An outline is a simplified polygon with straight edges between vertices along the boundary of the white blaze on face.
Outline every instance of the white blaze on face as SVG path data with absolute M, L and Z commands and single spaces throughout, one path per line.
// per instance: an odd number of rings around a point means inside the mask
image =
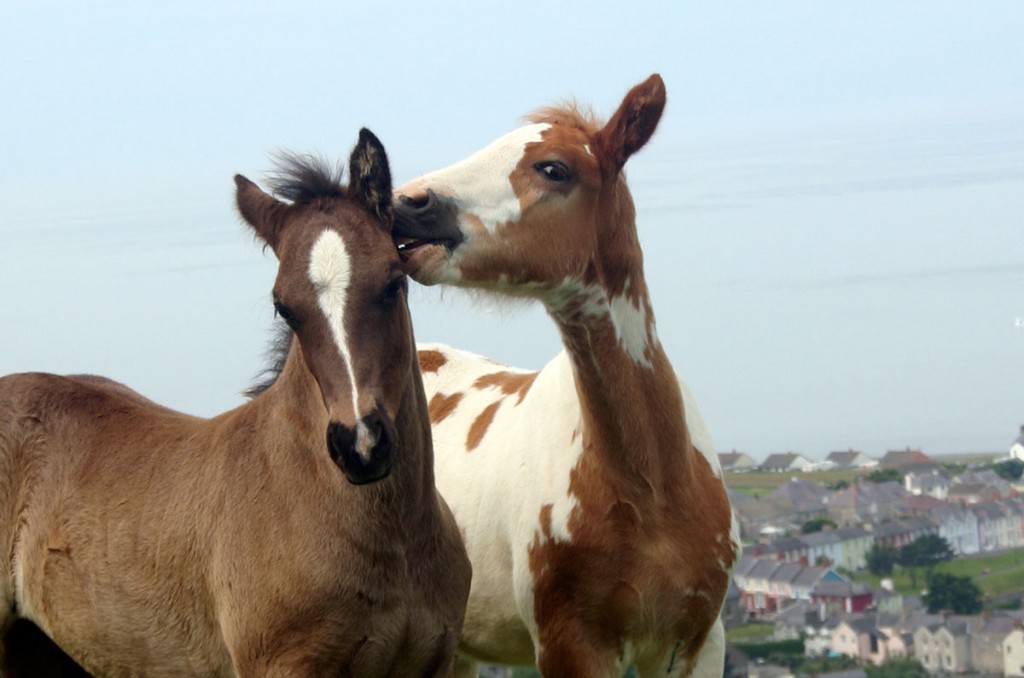
M 543 131 L 551 126 L 546 123 L 537 123 L 522 127 L 501 137 L 488 146 L 456 164 L 420 177 L 414 184 L 425 186 L 454 201 L 460 211 L 476 216 L 492 233 L 499 224 L 517 222 L 521 214 L 519 200 L 510 181 L 510 176 L 523 158 L 526 145 L 540 141 Z
M 345 317 L 351 273 L 351 261 L 343 240 L 336 231 L 325 230 L 316 241 L 311 249 L 308 273 L 317 295 L 318 305 L 328 321 L 336 346 L 346 366 L 352 391 L 351 397 L 356 419 L 356 449 L 364 458 L 368 458 L 370 450 L 376 442 L 363 424 L 359 415 L 358 386 L 355 377 L 352 359 L 345 328 Z

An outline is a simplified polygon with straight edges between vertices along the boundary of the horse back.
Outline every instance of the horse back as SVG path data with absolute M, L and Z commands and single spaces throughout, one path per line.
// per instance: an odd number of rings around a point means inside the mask
M 175 429 L 186 429 L 199 420 L 158 405 L 118 382 L 91 375 L 61 376 L 43 373 L 25 373 L 0 377 L 0 468 L 3 478 L 0 488 L 0 499 L 5 510 L 13 509 L 18 488 L 48 478 L 52 481 L 77 479 L 89 474 L 90 466 L 122 465 L 135 467 L 138 456 L 132 451 L 149 449 L 155 440 Z M 10 526 L 12 516 L 6 516 L 5 526 Z
M 150 590 L 154 601 L 182 583 L 197 565 L 193 554 L 204 549 L 191 541 L 164 558 L 180 566 L 181 576 L 165 577 L 134 566 L 170 544 L 169 536 L 185 529 L 184 511 L 203 506 L 194 484 L 180 482 L 185 475 L 204 476 L 201 449 L 183 455 L 173 451 L 189 449 L 176 443 L 195 435 L 198 420 L 160 406 L 120 384 L 100 377 L 25 373 L 0 378 L 0 537 L 5 556 L 0 571 L 1 632 L 15 617 L 31 619 L 50 636 L 68 638 L 67 629 L 88 629 L 87 633 L 114 635 L 118 624 L 127 624 L 130 614 L 121 619 L 101 619 L 108 604 L 92 599 L 99 590 Z M 201 590 L 181 592 L 197 600 L 186 608 L 204 604 Z M 140 533 L 139 525 L 152 526 Z

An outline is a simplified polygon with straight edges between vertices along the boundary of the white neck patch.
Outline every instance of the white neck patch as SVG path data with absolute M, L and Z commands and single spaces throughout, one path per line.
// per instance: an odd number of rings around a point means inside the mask
M 352 391 L 352 401 L 357 423 L 356 429 L 357 449 L 361 451 L 365 445 L 360 442 L 367 437 L 359 416 L 358 387 L 356 382 L 350 348 L 345 330 L 345 318 L 351 274 L 351 261 L 344 242 L 338 233 L 326 229 L 317 239 L 311 250 L 308 274 L 317 294 L 318 305 L 327 319 L 336 345 L 345 363 L 347 369 Z
M 625 351 L 635 363 L 643 367 L 650 369 L 653 365 L 647 356 L 647 352 L 651 344 L 657 342 L 657 337 L 653 326 L 649 330 L 646 310 L 641 303 L 637 303 L 629 299 L 627 295 L 631 282 L 627 279 L 622 294 L 612 298 L 609 303 L 610 316 L 618 340 Z
M 478 217 L 488 231 L 493 232 L 499 224 L 517 222 L 521 216 L 520 203 L 509 178 L 522 159 L 527 144 L 541 141 L 542 133 L 551 126 L 546 123 L 535 123 L 517 129 L 499 138 L 490 145 L 455 164 L 423 176 L 416 183 L 422 182 L 455 202 L 460 210 Z

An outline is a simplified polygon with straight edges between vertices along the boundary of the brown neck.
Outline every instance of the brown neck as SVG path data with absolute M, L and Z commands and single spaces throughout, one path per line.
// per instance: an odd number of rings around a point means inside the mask
M 632 245 L 631 251 L 613 257 L 599 251 L 583 282 L 570 286 L 555 298 L 546 300 L 546 307 L 558 326 L 571 363 L 582 410 L 585 448 L 604 458 L 606 467 L 618 469 L 644 493 L 653 487 L 656 495 L 680 485 L 681 474 L 689 473 L 692 448 L 684 417 L 682 398 L 677 377 L 657 337 L 634 228 L 627 222 L 622 233 L 609 228 L 606 246 Z

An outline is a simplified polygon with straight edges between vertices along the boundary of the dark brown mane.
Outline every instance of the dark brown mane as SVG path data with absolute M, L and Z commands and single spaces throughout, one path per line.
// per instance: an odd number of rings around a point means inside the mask
M 279 197 L 297 203 L 307 203 L 324 198 L 341 198 L 347 196 L 347 189 L 341 182 L 343 174 L 343 165 L 332 166 L 323 156 L 308 154 L 297 154 L 283 150 L 274 155 L 275 169 L 269 177 L 268 182 L 274 193 Z
M 571 100 L 561 105 L 541 108 L 536 110 L 524 117 L 526 121 L 532 123 L 544 123 L 578 129 L 591 136 L 605 124 L 596 115 L 590 107 Z
M 244 396 L 251 399 L 260 395 L 269 389 L 279 378 L 285 366 L 294 335 L 291 329 L 279 318 L 274 327 L 274 334 L 269 347 L 265 352 L 266 365 L 257 374 L 252 385 L 242 392 Z

